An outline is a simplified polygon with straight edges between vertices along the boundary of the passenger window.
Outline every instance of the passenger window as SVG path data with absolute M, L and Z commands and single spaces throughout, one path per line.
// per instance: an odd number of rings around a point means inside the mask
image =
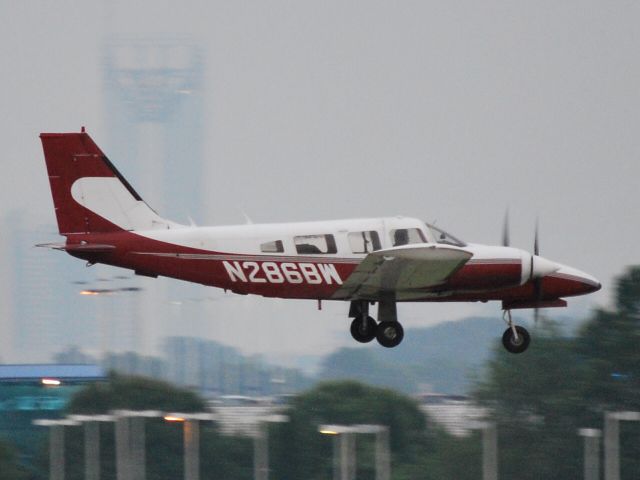
M 260 245 L 261 252 L 266 253 L 283 253 L 284 251 L 283 243 L 280 239 L 275 241 L 267 242 Z
M 425 237 L 420 229 L 416 228 L 412 228 L 408 229 L 397 229 L 391 231 L 391 239 L 394 246 L 398 246 L 410 244 L 421 243 L 426 243 Z
M 375 231 L 363 231 L 361 232 L 351 232 L 348 234 L 348 238 L 352 253 L 356 254 L 369 253 L 381 249 L 380 239 L 378 233 Z
M 323 234 L 319 235 L 312 235 L 298 236 L 294 237 L 294 241 L 297 253 L 302 254 L 332 254 L 337 253 L 337 249 L 334 237 L 330 234 Z

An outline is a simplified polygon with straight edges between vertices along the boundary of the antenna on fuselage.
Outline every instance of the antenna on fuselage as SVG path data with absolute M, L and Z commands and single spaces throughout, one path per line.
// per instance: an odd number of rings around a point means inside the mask
M 250 225 L 254 223 L 253 221 L 245 211 L 242 207 L 238 207 L 242 215 L 245 219 L 245 224 Z
M 505 214 L 503 223 L 502 240 L 502 246 L 507 247 L 511 246 L 510 245 L 509 218 L 509 210 L 507 207 Z

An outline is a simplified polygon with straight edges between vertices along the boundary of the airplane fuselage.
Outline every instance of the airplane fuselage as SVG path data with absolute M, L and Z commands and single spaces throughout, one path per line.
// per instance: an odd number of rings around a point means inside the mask
M 365 232 L 376 232 L 381 249 L 394 247 L 391 232 L 401 229 L 418 229 L 426 241 L 419 244 L 439 245 L 426 224 L 418 219 L 399 217 L 275 224 L 255 224 L 213 227 L 193 227 L 181 226 L 157 230 L 78 234 L 68 236 L 68 244 L 107 245 L 114 247 L 96 252 L 70 249 L 68 253 L 94 263 L 102 263 L 130 269 L 141 275 L 170 277 L 220 288 L 241 294 L 253 294 L 269 297 L 332 300 L 346 300 L 342 286 L 369 252 L 360 252 L 350 239 Z M 459 248 L 474 255 L 461 268 L 439 285 L 395 292 L 396 301 L 481 301 L 498 300 L 513 302 L 532 300 L 533 292 L 531 282 L 531 254 L 522 250 L 509 247 L 464 244 L 464 246 L 446 245 L 453 249 Z M 560 266 L 557 270 L 543 277 L 543 299 L 554 299 L 587 293 L 599 285 L 596 280 L 584 273 L 565 266 Z M 295 239 L 305 238 L 326 240 L 328 235 L 336 245 L 332 251 L 319 253 L 298 253 L 300 246 Z

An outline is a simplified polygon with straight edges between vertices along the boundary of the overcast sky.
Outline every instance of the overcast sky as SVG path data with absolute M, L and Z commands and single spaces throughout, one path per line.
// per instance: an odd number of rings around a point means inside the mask
M 630 1 L 508 2 L 484 1 L 260 1 L 104 2 L 46 1 L 0 2 L 0 101 L 4 175 L 0 176 L 0 214 L 19 206 L 45 222 L 55 223 L 38 133 L 45 131 L 76 131 L 83 124 L 109 156 L 102 92 L 101 49 L 106 37 L 186 34 L 203 47 L 206 55 L 206 173 L 193 184 L 206 191 L 207 216 L 198 223 L 222 224 L 243 222 L 242 209 L 256 222 L 289 221 L 403 214 L 433 221 L 468 241 L 499 244 L 505 208 L 510 207 L 512 244 L 531 250 L 535 220 L 539 216 L 542 255 L 591 273 L 604 282 L 602 292 L 571 303 L 567 314 L 610 302 L 612 280 L 626 265 L 638 263 L 638 179 L 640 170 L 640 4 Z M 326 312 L 315 312 L 313 303 L 239 298 L 211 304 L 245 308 L 239 327 L 198 325 L 193 332 L 223 339 L 250 352 L 323 352 L 350 342 L 345 304 L 331 305 Z M 403 306 L 404 324 L 414 326 L 476 314 L 500 316 L 498 305 Z M 298 327 L 315 335 L 310 343 L 290 335 Z M 283 318 L 282 323 L 257 324 L 273 314 Z M 154 197 L 140 193 L 153 206 Z M 497 337 L 503 326 L 496 322 Z M 256 334 L 247 338 L 247 327 Z

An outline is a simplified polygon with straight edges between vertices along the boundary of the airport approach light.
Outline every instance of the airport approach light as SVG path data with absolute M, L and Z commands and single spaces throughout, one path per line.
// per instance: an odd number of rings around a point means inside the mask
M 620 442 L 619 421 L 640 421 L 640 412 L 636 411 L 618 411 L 614 412 L 604 412 L 604 476 L 605 480 L 620 480 Z
M 600 445 L 599 445 L 602 434 L 601 430 L 593 428 L 582 428 L 578 430 L 578 435 L 584 437 L 584 464 L 583 468 L 584 474 L 584 480 L 598 480 L 600 476 Z
M 46 386 L 57 386 L 61 385 L 62 382 L 60 380 L 51 378 L 42 378 L 41 381 L 42 384 Z
M 389 480 L 390 473 L 389 427 L 382 425 L 368 424 L 344 425 L 327 424 L 318 426 L 318 431 L 322 434 L 336 436 L 334 446 L 334 479 L 347 480 L 355 480 L 356 464 L 355 434 L 374 434 L 376 439 L 375 446 L 375 476 L 376 480 Z

